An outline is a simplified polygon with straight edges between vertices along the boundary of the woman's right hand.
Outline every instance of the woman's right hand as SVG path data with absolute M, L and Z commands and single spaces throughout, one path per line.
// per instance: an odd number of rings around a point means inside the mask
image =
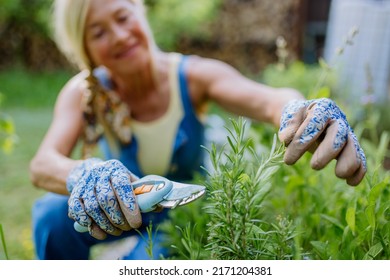
M 72 170 L 67 179 L 67 188 L 70 194 L 68 212 L 68 216 L 74 220 L 80 225 L 88 228 L 90 235 L 98 239 L 105 239 L 108 234 L 119 236 L 123 231 L 127 231 L 141 226 L 142 222 L 141 214 L 135 198 L 131 184 L 136 178 L 120 161 L 116 160 L 103 161 L 95 158 L 91 158 L 83 161 Z

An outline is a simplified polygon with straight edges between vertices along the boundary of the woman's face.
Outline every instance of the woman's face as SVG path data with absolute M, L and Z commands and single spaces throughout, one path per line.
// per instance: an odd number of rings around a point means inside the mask
M 140 7 L 126 0 L 92 0 L 90 8 L 86 19 L 85 42 L 86 49 L 89 56 L 95 66 L 103 65 L 113 72 L 123 73 L 136 72 L 150 60 L 150 49 L 148 30 L 145 23 L 146 20 Z

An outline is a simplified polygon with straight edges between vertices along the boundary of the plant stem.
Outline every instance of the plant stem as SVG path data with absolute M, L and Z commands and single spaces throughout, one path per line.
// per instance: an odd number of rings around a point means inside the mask
M 9 258 L 6 245 L 3 229 L 1 223 L 0 225 L 0 235 L 2 246 L 3 247 L 6 260 L 9 260 Z

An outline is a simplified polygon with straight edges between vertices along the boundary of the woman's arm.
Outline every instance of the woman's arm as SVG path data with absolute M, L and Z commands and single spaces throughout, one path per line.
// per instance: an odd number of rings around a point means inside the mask
M 81 100 L 82 96 L 81 83 L 84 78 L 84 74 L 80 73 L 68 82 L 61 91 L 55 105 L 53 119 L 48 131 L 45 136 L 36 154 L 30 163 L 30 175 L 32 183 L 36 186 L 51 192 L 62 194 L 68 194 L 66 187 L 66 179 L 71 169 L 77 165 L 79 161 L 68 158 L 76 144 L 81 132 L 82 126 Z
M 69 81 L 60 93 L 55 107 L 53 120 L 46 135 L 30 165 L 31 179 L 34 185 L 48 191 L 63 194 L 70 194 L 69 201 L 68 215 L 80 225 L 88 228 L 91 235 L 98 239 L 104 239 L 109 234 L 117 236 L 126 231 L 139 227 L 142 223 L 141 215 L 130 183 L 133 177 L 129 170 L 121 163 L 116 160 L 102 161 L 95 158 L 84 160 L 72 160 L 70 156 L 82 132 L 82 117 L 81 102 L 83 90 L 82 83 L 85 79 L 85 75 L 81 73 Z
M 194 57 L 190 59 L 188 70 L 191 96 L 195 106 L 200 106 L 209 100 L 216 102 L 226 110 L 235 114 L 247 117 L 257 121 L 271 123 L 279 127 L 283 107 L 289 101 L 295 99 L 304 100 L 303 96 L 296 90 L 289 88 L 273 88 L 251 80 L 245 77 L 232 67 L 222 62 L 215 60 Z

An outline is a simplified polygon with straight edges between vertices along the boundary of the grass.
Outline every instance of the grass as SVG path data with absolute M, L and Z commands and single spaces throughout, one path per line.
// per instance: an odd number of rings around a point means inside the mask
M 30 109 L 51 108 L 55 102 L 59 90 L 65 83 L 70 76 L 70 73 L 62 71 L 44 72 L 31 72 L 19 67 L 16 67 L 5 72 L 0 72 L 0 91 L 4 96 L 5 100 L 3 106 L 6 108 L 26 108 Z
M 19 140 L 12 154 L 7 155 L 1 154 L 0 159 L 0 222 L 2 225 L 8 249 L 8 254 L 10 259 L 30 259 L 34 258 L 33 247 L 31 239 L 31 208 L 34 201 L 37 197 L 41 196 L 44 192 L 33 187 L 29 180 L 28 165 L 36 150 L 49 124 L 51 116 L 51 109 L 27 110 L 15 108 L 5 111 L 13 118 Z
M 36 151 L 49 125 L 52 115 L 52 108 L 59 90 L 69 76 L 69 73 L 62 72 L 42 73 L 33 73 L 21 68 L 15 68 L 5 72 L 0 72 L 0 91 L 4 97 L 0 111 L 11 117 L 14 123 L 18 140 L 11 154 L 5 154 L 0 151 L 0 223 L 7 248 L 7 256 L 2 245 L 0 248 L 0 259 L 18 259 L 22 260 L 35 258 L 31 232 L 31 208 L 36 198 L 42 196 L 45 192 L 34 187 L 30 182 L 28 169 L 29 163 Z

